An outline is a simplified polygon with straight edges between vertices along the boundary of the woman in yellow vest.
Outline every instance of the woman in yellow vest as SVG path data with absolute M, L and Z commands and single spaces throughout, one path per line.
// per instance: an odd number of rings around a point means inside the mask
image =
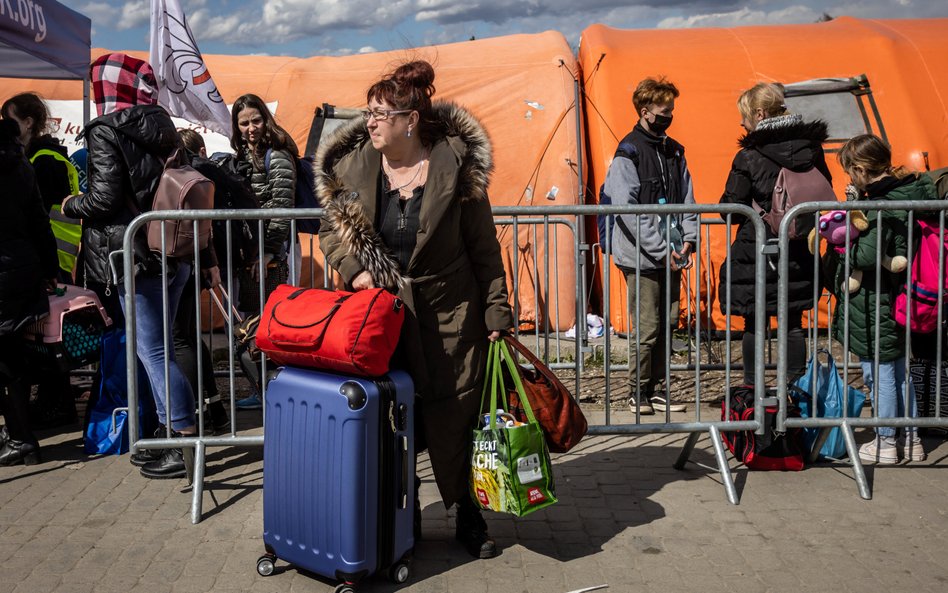
M 59 265 L 59 282 L 74 284 L 73 277 L 81 234 L 80 221 L 64 217 L 61 211 L 61 203 L 65 197 L 79 193 L 78 175 L 76 170 L 69 160 L 67 150 L 48 131 L 50 120 L 46 103 L 35 94 L 27 92 L 19 94 L 5 101 L 0 109 L 3 118 L 17 122 L 20 130 L 19 142 L 24 148 L 26 156 L 32 164 L 45 209 L 49 214 L 51 227 L 56 240 Z M 44 371 L 41 375 L 36 400 L 30 404 L 29 416 L 31 425 L 35 428 L 46 428 L 71 424 L 78 420 L 68 374 Z
M 26 156 L 33 165 L 45 208 L 49 212 L 52 228 L 57 241 L 59 263 L 62 271 L 59 281 L 73 283 L 73 276 L 81 233 L 79 221 L 62 216 L 60 205 L 66 196 L 80 193 L 78 173 L 70 161 L 65 147 L 47 132 L 50 122 L 47 106 L 37 94 L 27 92 L 19 94 L 5 101 L 0 111 L 4 119 L 11 119 L 19 124 L 21 133 L 18 141 L 24 146 Z

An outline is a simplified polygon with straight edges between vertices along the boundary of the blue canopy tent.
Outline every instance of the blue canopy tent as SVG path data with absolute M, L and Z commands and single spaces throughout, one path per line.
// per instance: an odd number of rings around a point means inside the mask
M 45 0 L 41 3 L 33 0 L 0 0 L 0 77 L 38 79 L 83 80 L 84 123 L 89 121 L 89 82 L 88 75 L 91 51 L 91 19 L 53 0 Z

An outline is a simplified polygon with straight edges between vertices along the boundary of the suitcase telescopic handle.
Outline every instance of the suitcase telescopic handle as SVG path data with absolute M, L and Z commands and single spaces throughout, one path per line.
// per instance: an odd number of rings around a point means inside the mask
M 401 478 L 400 509 L 406 509 L 408 506 L 408 485 L 410 478 L 408 474 L 409 460 L 408 456 L 409 452 L 408 436 L 402 436 L 400 440 L 401 460 Z
M 238 323 L 242 323 L 244 320 L 242 316 L 237 309 L 226 290 L 225 290 L 220 285 L 218 288 L 223 295 L 223 299 L 227 301 L 231 308 L 231 312 Z M 212 288 L 209 292 L 211 299 L 217 307 L 225 319 L 228 317 L 228 313 L 221 300 Z

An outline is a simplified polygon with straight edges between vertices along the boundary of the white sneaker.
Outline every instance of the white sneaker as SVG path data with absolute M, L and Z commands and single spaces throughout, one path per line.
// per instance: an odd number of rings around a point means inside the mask
M 898 452 L 894 438 L 876 436 L 873 440 L 863 445 L 859 450 L 859 456 L 862 461 L 870 463 L 883 464 L 894 464 L 898 463 Z
M 903 444 L 903 457 L 905 461 L 916 462 L 921 462 L 927 460 L 927 455 L 923 448 L 920 438 L 916 435 L 914 438 L 906 437 Z
M 655 412 L 651 404 L 644 398 L 640 405 L 637 405 L 634 397 L 629 399 L 629 404 L 630 410 L 634 415 L 638 409 L 639 415 L 654 415 Z
M 672 412 L 685 412 L 688 407 L 684 404 L 668 403 L 665 397 L 660 395 L 655 395 L 650 398 L 650 402 L 655 410 L 662 412 L 666 411 L 666 407 Z

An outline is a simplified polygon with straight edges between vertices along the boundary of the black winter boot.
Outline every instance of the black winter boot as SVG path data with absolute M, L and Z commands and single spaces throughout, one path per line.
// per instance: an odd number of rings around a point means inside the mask
M 458 503 L 456 521 L 456 539 L 461 542 L 474 558 L 487 559 L 497 556 L 497 551 L 495 543 L 487 533 L 487 526 L 480 510 L 467 498 Z
M 22 379 L 9 384 L 5 389 L 0 388 L 0 407 L 5 419 L 5 426 L 8 432 L 7 439 L 0 450 L 0 465 L 15 465 L 22 462 L 26 465 L 36 464 L 40 462 L 40 448 L 37 440 L 29 428 L 29 414 L 28 409 L 31 386 Z
M 154 479 L 173 479 L 186 477 L 187 473 L 183 455 L 183 450 L 180 448 L 158 449 L 161 455 L 159 459 L 146 464 L 141 467 L 140 472 L 143 477 Z M 173 429 L 171 434 L 173 438 L 183 437 L 183 435 Z
M 34 465 L 41 462 L 39 445 L 36 441 L 31 442 L 27 441 L 8 440 L 0 449 L 0 466 L 7 466 L 16 465 L 21 462 L 25 465 Z
M 182 478 L 187 475 L 184 461 L 182 449 L 178 448 L 160 450 L 162 454 L 158 460 L 147 463 L 141 467 L 140 472 L 143 477 L 154 479 L 171 479 Z
M 159 460 L 162 455 L 162 450 L 158 449 L 142 449 L 136 453 L 131 455 L 129 460 L 131 464 L 137 467 L 141 467 L 148 463 Z M 160 424 L 159 427 L 155 430 L 154 435 L 155 438 L 164 438 L 166 435 L 166 427 Z

